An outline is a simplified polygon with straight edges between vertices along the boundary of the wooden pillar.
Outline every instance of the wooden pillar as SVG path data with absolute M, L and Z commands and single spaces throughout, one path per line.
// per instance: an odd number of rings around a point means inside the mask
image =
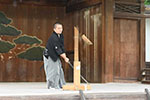
M 140 67 L 141 69 L 146 66 L 145 63 L 145 29 L 146 31 L 145 26 L 145 18 L 141 18 L 140 23 Z M 144 15 L 145 8 L 144 3 L 145 0 L 141 0 L 141 14 Z
M 80 65 L 81 65 L 79 59 L 79 31 L 75 26 L 74 28 L 74 84 L 72 85 L 65 85 L 63 86 L 63 90 L 90 90 L 91 88 L 91 87 L 88 83 L 85 85 L 81 85 L 80 82 L 80 68 L 81 70 Z
M 114 4 L 114 0 L 102 0 L 102 82 L 112 82 L 113 80 L 113 60 L 114 56 L 113 52 L 114 54 L 113 43 L 114 45 L 113 40 L 113 18 Z
M 74 37 L 74 41 L 75 39 L 74 44 L 74 85 L 76 86 L 80 86 L 80 69 L 81 65 L 80 67 L 79 54 L 79 32 L 77 28 L 75 26 L 74 28 L 74 32 L 75 30 Z

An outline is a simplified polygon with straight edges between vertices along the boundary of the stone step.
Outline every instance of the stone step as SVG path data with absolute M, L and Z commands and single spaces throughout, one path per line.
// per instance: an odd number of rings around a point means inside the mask
M 132 93 L 94 93 L 96 94 L 92 93 L 87 94 L 89 93 L 86 93 L 85 96 L 86 100 L 147 100 L 146 93 L 144 92 L 140 93 L 136 93 L 130 92 Z M 56 95 L 38 95 L 34 96 L 36 95 L 32 96 L 0 96 L 0 100 L 81 100 L 80 95 L 78 94 L 60 94 Z

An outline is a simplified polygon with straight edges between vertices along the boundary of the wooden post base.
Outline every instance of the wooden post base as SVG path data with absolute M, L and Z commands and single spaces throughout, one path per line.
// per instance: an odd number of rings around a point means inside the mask
M 86 85 L 65 85 L 63 86 L 63 90 L 84 90 L 82 91 L 87 90 L 91 90 L 91 86 L 88 84 L 84 84 Z

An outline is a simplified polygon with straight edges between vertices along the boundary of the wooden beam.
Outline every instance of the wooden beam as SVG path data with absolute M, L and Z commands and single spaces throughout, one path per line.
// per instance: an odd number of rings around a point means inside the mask
M 145 61 L 145 29 L 146 31 L 145 24 L 145 18 L 141 18 L 140 23 L 140 69 L 144 68 L 145 66 L 146 68 Z M 144 14 L 145 11 L 144 0 L 141 0 L 141 14 Z
M 81 37 L 86 44 L 88 45 L 92 45 L 93 43 L 83 34 Z
M 74 41 L 75 39 L 74 44 L 74 61 L 79 61 L 79 32 L 77 28 L 75 26 L 74 29 Z
M 101 4 L 101 1 L 103 0 L 85 0 L 83 1 L 78 3 L 78 2 L 73 4 L 69 4 L 66 6 L 66 10 L 67 14 L 68 12 L 72 12 L 78 10 L 82 10 L 80 9 L 86 8 L 100 4 Z
M 74 73 L 74 85 L 65 85 L 63 86 L 63 90 L 87 90 L 91 89 L 91 87 L 87 82 L 87 85 L 80 85 L 80 71 L 81 67 L 80 69 L 81 65 L 81 64 L 79 60 L 79 31 L 75 26 L 74 28 L 74 67 L 73 65 Z
M 115 3 L 124 4 L 129 5 L 133 5 L 140 6 L 140 3 L 131 2 L 121 1 L 115 1 Z
M 105 18 L 104 13 L 105 15 L 105 11 L 104 8 L 105 10 L 104 0 L 102 0 L 102 61 L 101 74 L 101 82 L 104 83 L 105 81 L 105 38 L 104 40 L 105 36 Z
M 114 18 L 122 18 L 133 19 L 137 19 L 146 18 L 150 18 L 150 15 L 140 14 L 131 13 L 127 13 L 123 12 L 125 13 L 114 12 Z
M 114 68 L 113 64 L 114 66 L 113 62 L 113 58 L 114 54 L 113 56 L 114 51 L 113 44 L 113 18 L 114 4 L 114 0 L 102 0 L 102 4 L 103 8 L 102 6 L 103 13 L 102 16 L 103 14 L 102 21 L 103 19 L 102 26 L 102 40 L 103 38 L 102 43 L 103 41 L 102 46 L 103 47 L 102 54 L 102 60 L 103 58 L 102 63 L 102 82 L 112 82 L 113 80 L 113 66 Z
M 22 2 L 21 2 L 18 0 L 16 0 L 16 5 L 30 5 L 43 6 L 52 6 L 61 7 L 65 7 L 66 6 L 66 2 L 61 2 L 55 1 L 51 2 L 41 1 L 37 2 L 39 1 L 28 1 L 22 0 Z M 0 1 L 0 4 L 4 4 L 13 5 L 13 1 Z

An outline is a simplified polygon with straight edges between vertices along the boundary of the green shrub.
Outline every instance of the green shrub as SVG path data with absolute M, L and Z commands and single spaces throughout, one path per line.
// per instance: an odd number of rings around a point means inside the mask
M 146 5 L 150 5 L 150 0 L 145 0 L 144 4 Z

